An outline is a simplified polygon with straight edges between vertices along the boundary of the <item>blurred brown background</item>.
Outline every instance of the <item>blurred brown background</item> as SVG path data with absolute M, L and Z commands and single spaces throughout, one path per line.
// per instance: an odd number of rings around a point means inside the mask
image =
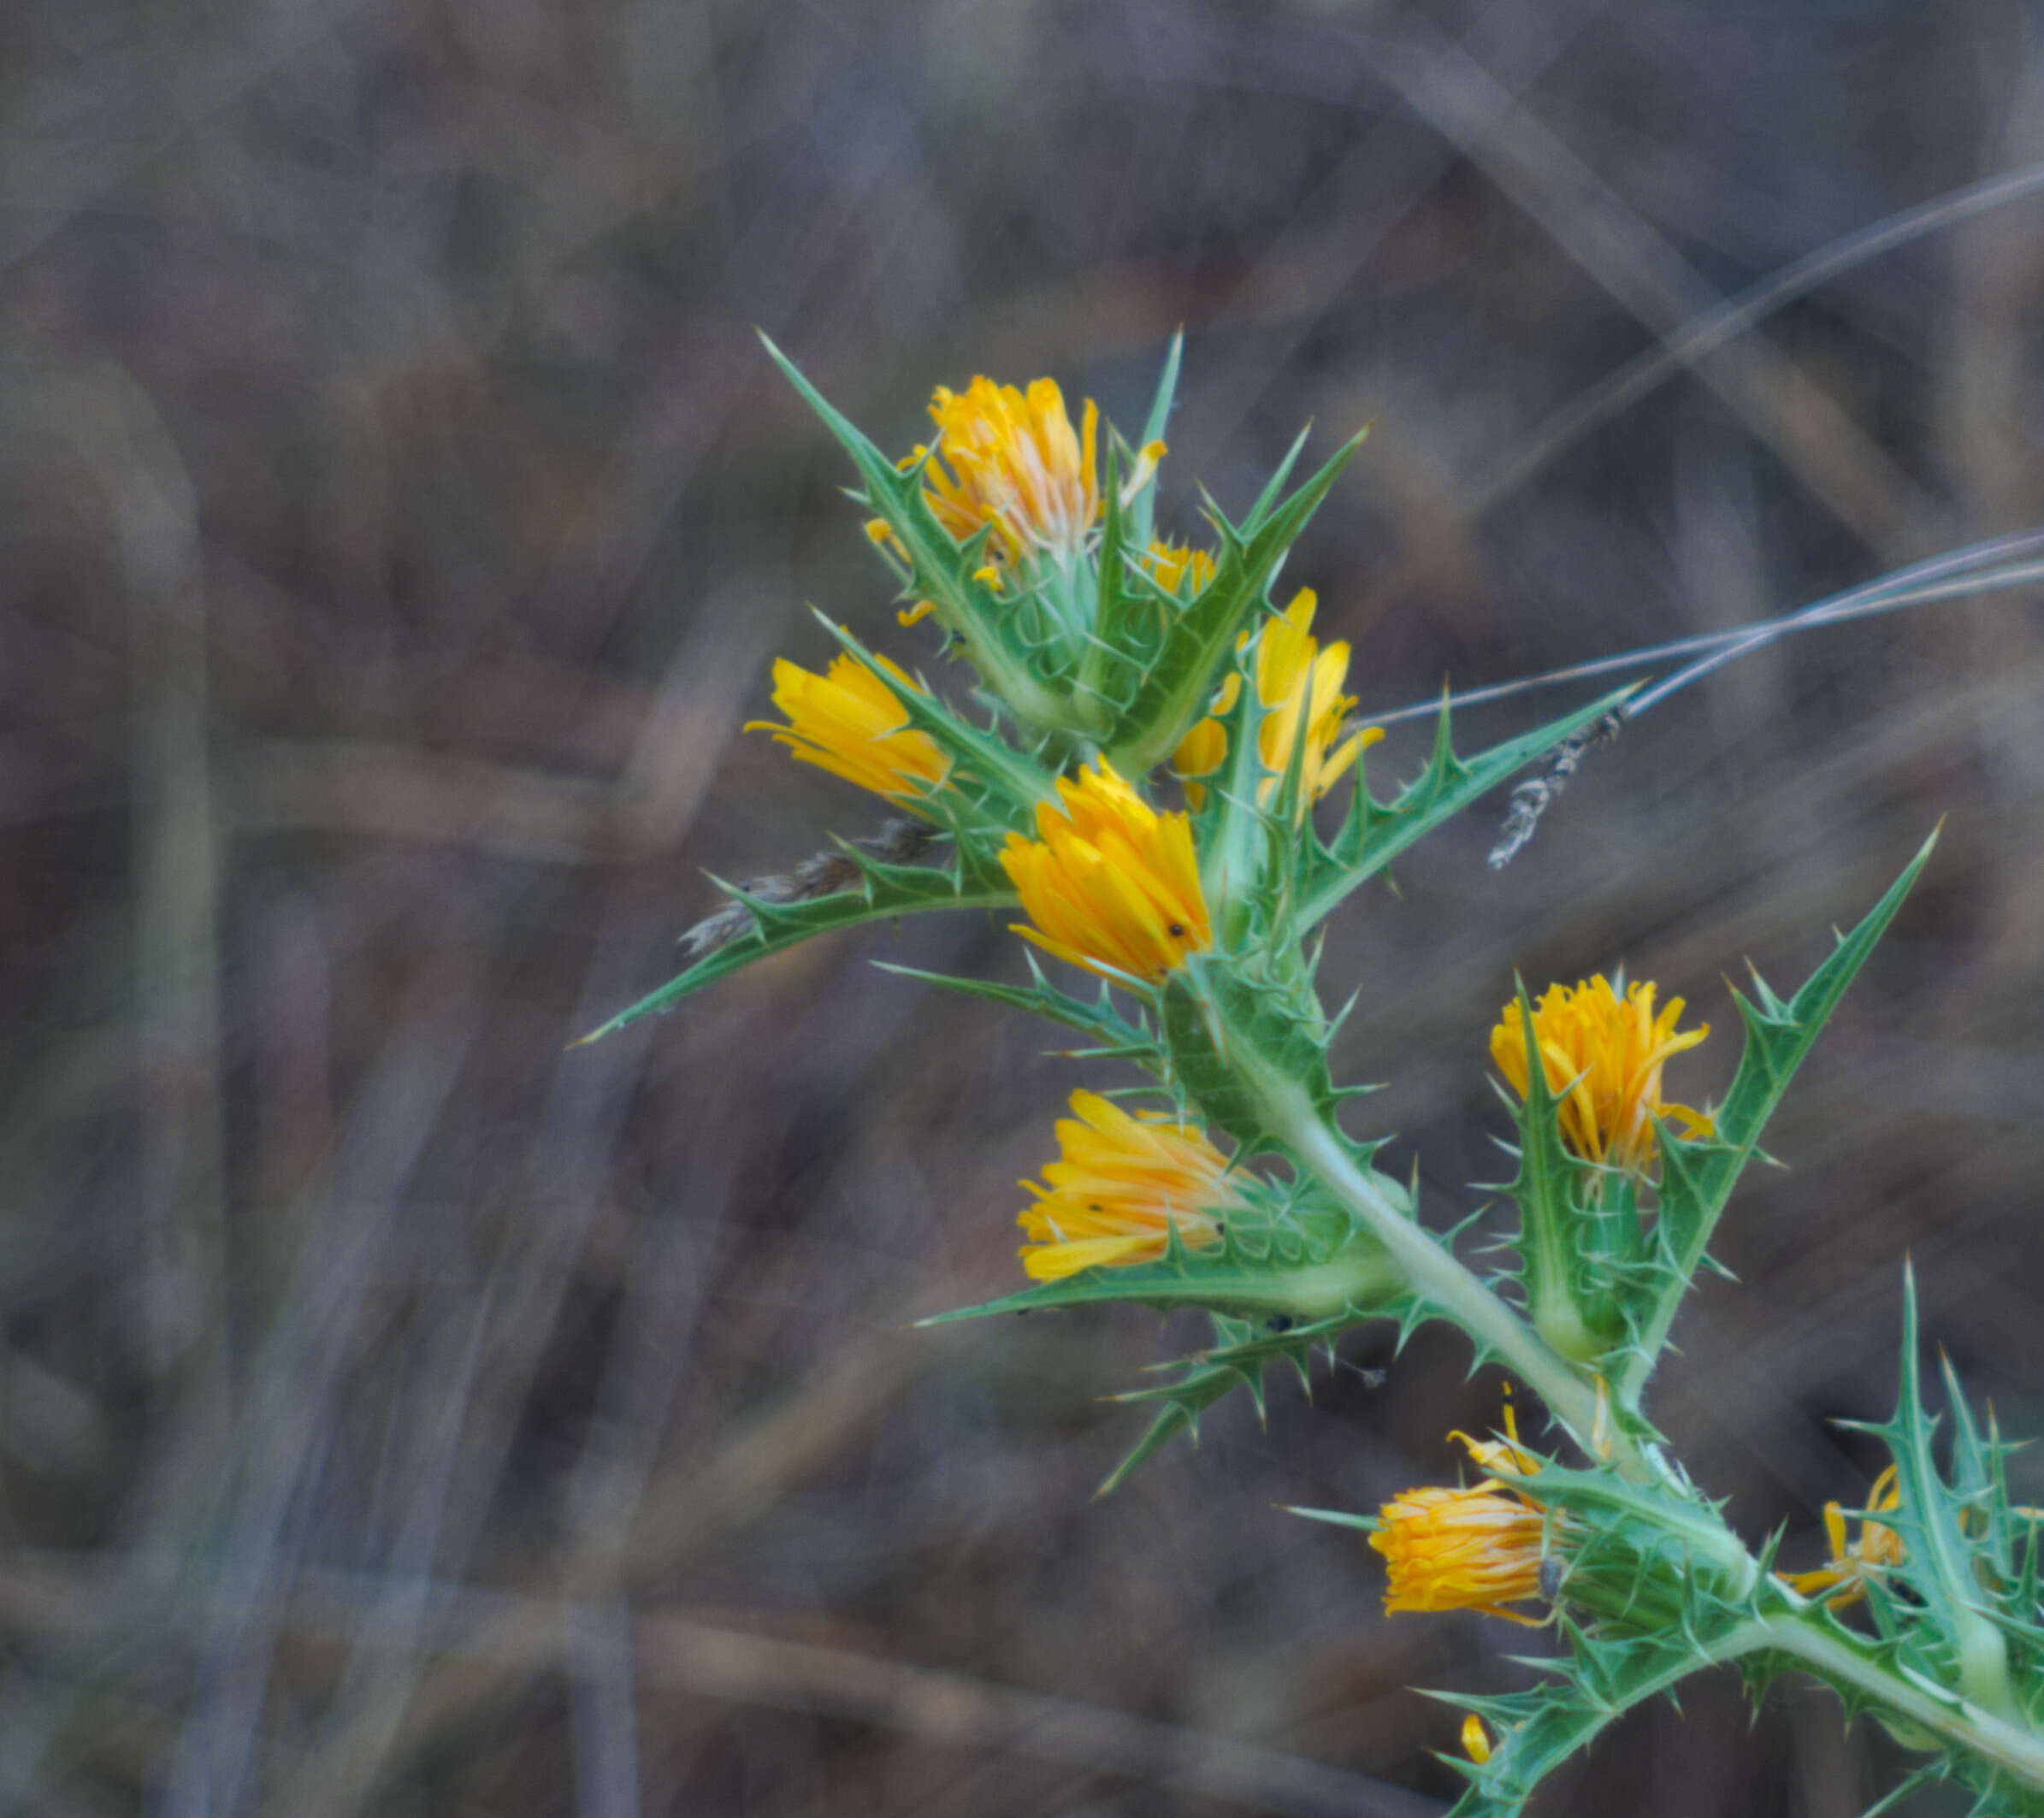
M 1451 1334 L 1352 1337 L 1313 1399 L 1274 1384 L 1267 1428 L 1238 1401 L 1103 1502 L 1089 1495 L 1143 1419 L 1102 1401 L 1199 1332 L 1128 1312 L 913 1332 L 913 1317 L 1019 1286 L 1012 1217 L 1068 1089 L 1114 1078 L 1042 1054 L 1056 1036 L 872 971 L 871 957 L 1017 977 L 1020 947 L 991 921 L 936 922 L 814 945 L 592 1050 L 563 1044 L 664 978 L 710 890 L 871 829 L 874 806 L 737 729 L 764 708 L 769 655 L 824 656 L 812 601 L 912 662 L 832 447 L 758 351 L 763 325 L 886 446 L 917 440 L 933 385 L 1050 374 L 1134 430 L 1173 328 L 1189 339 L 1162 498 L 1187 534 L 1202 482 L 1238 511 L 1302 421 L 1373 435 L 1296 558 L 1373 711 L 1772 612 L 2043 513 L 2044 216 L 2029 202 L 1932 225 L 1562 440 L 1551 416 L 1723 298 L 1868 223 L 2044 156 L 2036 15 L 2016 2 L 1226 6 L 1175 0 L 920 0 L 827 6 L 676 0 L 13 0 L 0 14 L 0 1079 L 1 1801 L 32 1814 L 1421 1814 L 1450 1796 L 1454 1715 L 1403 1687 L 1505 1688 L 1545 1638 L 1476 1619 L 1384 1619 L 1373 1556 L 1275 1505 L 1363 1506 L 1451 1466 L 1444 1430 L 1492 1423 L 1499 1384 Z M 2044 639 L 2024 595 L 1943 605 L 1775 647 L 1675 698 L 1594 759 L 1517 865 L 1489 873 L 1490 814 L 1436 837 L 1339 918 L 1325 976 L 1362 988 L 1338 1058 L 1444 1222 L 1503 1173 L 1484 1039 L 1517 965 L 1535 985 L 1624 961 L 1719 1027 L 1670 1089 L 1721 1090 L 1737 1046 L 1722 980 L 1749 957 L 1790 987 L 1947 815 L 1935 864 L 1793 1094 L 1734 1214 L 1657 1404 L 1701 1481 L 1806 1564 L 1824 1498 L 1857 1499 L 1878 1457 L 1828 1421 L 1887 1410 L 1902 1260 L 1913 1255 L 1932 1335 L 2014 1431 L 2044 1428 L 2036 1168 L 2044 1156 Z M 1620 1727 L 1542 1805 L 1551 1814 L 1855 1814 L 1901 1759 L 1812 1689 L 1777 1691 L 1752 1728 L 1728 1680 Z M 1466 740 L 1502 738 L 1580 697 L 1563 692 L 1469 714 Z M 1380 788 L 1425 750 L 1410 727 L 1375 755 Z

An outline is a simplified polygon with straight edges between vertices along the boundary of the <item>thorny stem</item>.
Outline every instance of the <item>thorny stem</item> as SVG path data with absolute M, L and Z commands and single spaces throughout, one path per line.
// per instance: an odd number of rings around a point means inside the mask
M 1492 1352 L 1534 1390 L 1586 1451 L 1598 1425 L 1598 1402 L 1595 1390 L 1474 1274 L 1397 1207 L 1368 1172 L 1357 1166 L 1339 1135 L 1330 1127 L 1305 1091 L 1287 1078 L 1252 1077 L 1273 1131 L 1324 1187 L 1365 1222 L 1397 1264 L 1412 1291 Z M 1614 1429 L 1610 1437 L 1622 1465 L 1637 1455 L 1628 1436 Z M 1240 1057 L 1253 1077 L 1263 1073 L 1246 1054 Z
M 1291 1082 L 1255 1079 L 1273 1130 L 1323 1186 L 1366 1221 L 1403 1272 L 1412 1290 L 1483 1343 L 1516 1372 L 1586 1448 L 1597 1417 L 1596 1396 L 1569 1366 L 1445 1249 L 1438 1245 L 1386 1195 L 1302 1089 Z M 1973 1753 L 2027 1786 L 2044 1791 L 2044 1735 L 1962 1699 L 1937 1697 L 1874 1662 L 1808 1618 L 1778 1614 L 1746 1624 L 1707 1652 L 1716 1661 L 1768 1649 L 1796 1657 L 1836 1686 L 1853 1686 L 1888 1713 Z M 1624 1432 L 1612 1434 L 1620 1470 L 1645 1463 Z M 1722 1538 L 1757 1572 L 1757 1564 L 1727 1530 Z
M 2044 1739 L 2035 1730 L 2006 1721 L 1961 1700 L 1940 1698 L 1866 1658 L 1847 1641 L 1817 1627 L 1814 1619 L 1796 1614 L 1754 1617 L 1698 1649 L 1693 1662 L 1641 1688 L 1639 1697 L 1628 1697 L 1619 1709 L 1629 1707 L 1648 1693 L 1668 1691 L 1675 1679 L 1708 1665 L 1726 1663 L 1748 1655 L 1769 1652 L 1794 1656 L 1835 1689 L 1848 1685 L 1866 1695 L 1871 1705 L 1973 1753 L 2012 1779 L 2033 1789 L 2044 1790 Z
M 1938 1697 L 1866 1658 L 1846 1640 L 1822 1631 L 1811 1618 L 1777 1617 L 1766 1619 L 1764 1646 L 1796 1657 L 1834 1685 L 1853 1686 L 1887 1711 L 1971 1752 L 2031 1789 L 2044 1791 L 2044 1738 L 2035 1729 L 2012 1723 L 1962 1699 Z

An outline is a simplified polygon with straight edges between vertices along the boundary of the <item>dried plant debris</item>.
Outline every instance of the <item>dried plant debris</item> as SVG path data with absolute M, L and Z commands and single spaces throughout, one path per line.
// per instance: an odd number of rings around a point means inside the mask
M 747 895 L 771 903 L 780 904 L 813 900 L 854 888 L 861 876 L 858 864 L 842 849 L 813 854 L 789 872 L 753 878 L 741 886 Z M 908 864 L 920 859 L 940 836 L 938 829 L 903 816 L 886 822 L 874 835 L 857 842 L 860 848 L 886 864 Z M 733 900 L 688 930 L 679 939 L 691 959 L 701 959 L 747 934 L 754 926 L 751 912 L 743 900 Z
M 1540 772 L 1515 786 L 1501 829 L 1502 837 L 1488 855 L 1488 865 L 1494 870 L 1503 870 L 1529 843 L 1546 808 L 1562 794 L 1591 749 L 1614 742 L 1623 729 L 1625 713 L 1617 708 L 1557 743 Z

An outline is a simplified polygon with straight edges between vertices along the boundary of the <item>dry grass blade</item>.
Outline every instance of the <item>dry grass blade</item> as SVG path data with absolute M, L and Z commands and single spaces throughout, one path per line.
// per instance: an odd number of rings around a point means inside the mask
M 1664 339 L 1678 335 L 1687 322 L 1720 304 L 1698 274 L 1466 52 L 1407 20 L 1403 38 L 1358 36 L 1361 51 L 1418 112 L 1461 147 L 1615 298 Z M 1929 524 L 1933 515 L 1911 481 L 1827 395 L 1788 360 L 1760 341 L 1728 342 L 1693 369 L 1868 545 L 1893 554 L 1913 539 L 1907 527 Z
M 651 1484 L 637 1508 L 630 1538 L 621 1549 L 600 1542 L 562 1565 L 559 1594 L 572 1603 L 600 1602 L 630 1593 L 692 1563 L 769 1508 L 801 1479 L 857 1440 L 928 1361 L 927 1342 L 909 1334 L 887 1334 L 842 1357 L 708 1462 L 676 1461 Z M 529 1608 L 522 1606 L 490 1620 L 458 1660 L 429 1661 L 369 1703 L 285 1781 L 280 1807 L 310 1818 L 340 1818 L 363 1807 L 392 1756 L 408 1755 L 520 1695 L 538 1674 L 558 1667 L 564 1640 L 558 1624 L 549 1620 L 535 1638 Z
M 1903 246 L 2044 192 L 2044 165 L 2032 165 L 1958 188 L 1842 237 L 1806 255 L 1740 293 L 1706 310 L 1550 414 L 1525 437 L 1522 445 L 1503 454 L 1468 481 L 1465 493 L 1470 511 L 1480 515 L 1520 489 L 1550 463 L 1633 403 L 1793 302 L 1837 278 Z
M 653 1615 L 640 1623 L 637 1654 L 647 1681 L 702 1697 L 767 1703 L 902 1730 L 941 1748 L 1029 1755 L 1077 1768 L 1296 1818 L 1433 1818 L 1443 1807 L 1405 1790 L 1219 1733 L 1195 1732 L 1066 1699 L 1025 1692 L 895 1662 L 700 1623 L 679 1616 Z

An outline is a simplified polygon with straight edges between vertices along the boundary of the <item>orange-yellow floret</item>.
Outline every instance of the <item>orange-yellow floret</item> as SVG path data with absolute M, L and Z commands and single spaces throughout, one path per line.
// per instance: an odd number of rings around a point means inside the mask
M 1426 1486 L 1408 1490 L 1382 1506 L 1370 1544 L 1389 1563 L 1385 1608 L 1392 1613 L 1470 1608 L 1527 1623 L 1534 1620 L 1505 1606 L 1540 1595 L 1540 1567 L 1550 1536 L 1547 1512 L 1527 1498 L 1487 1480 L 1470 1488 Z
M 1265 622 L 1259 633 L 1253 666 L 1261 717 L 1256 752 L 1267 773 L 1258 786 L 1258 801 L 1267 801 L 1291 761 L 1294 750 L 1303 740 L 1300 810 L 1317 802 L 1352 767 L 1360 753 L 1385 736 L 1381 729 L 1367 729 L 1340 741 L 1342 726 L 1356 701 L 1341 693 L 1351 654 L 1345 640 L 1320 648 L 1310 631 L 1318 600 L 1311 589 L 1301 589 L 1285 612 Z M 1196 810 L 1203 806 L 1205 786 L 1196 779 L 1214 774 L 1226 759 L 1227 741 L 1224 719 L 1239 699 L 1240 673 L 1226 677 L 1209 711 L 1182 740 L 1172 760 L 1173 771 L 1186 781 L 1186 797 Z
M 1840 1504 L 1834 1502 L 1825 1504 L 1824 1519 L 1831 1557 L 1828 1565 L 1807 1572 L 1782 1575 L 1784 1581 L 1803 1596 L 1821 1596 L 1834 1609 L 1846 1607 L 1864 1597 L 1869 1581 L 1904 1560 L 1903 1542 L 1895 1530 L 1867 1516 L 1862 1518 L 1858 1539 L 1848 1544 L 1846 1517 Z M 1890 1465 L 1876 1479 L 1869 1498 L 1868 1508 L 1875 1514 L 1892 1512 L 1900 1505 L 1896 1468 Z
M 1046 377 L 1021 390 L 977 375 L 963 393 L 939 387 L 930 407 L 938 431 L 934 454 L 925 468 L 927 502 L 941 524 L 961 543 L 990 527 L 990 553 L 1010 563 L 1043 553 L 1067 561 L 1083 551 L 1101 510 L 1096 468 L 1097 410 L 1090 400 L 1084 405 L 1082 429 L 1074 433 L 1058 385 Z
M 1173 1228 L 1190 1248 L 1208 1248 L 1221 1240 L 1224 1214 L 1241 1201 L 1226 1177 L 1227 1161 L 1197 1127 L 1156 1115 L 1131 1116 L 1098 1095 L 1078 1090 L 1071 1096 L 1072 1117 L 1055 1124 L 1061 1159 L 1044 1166 L 1043 1184 L 1022 1181 L 1036 1201 L 1017 1218 L 1030 1240 L 1019 1252 L 1028 1273 L 1037 1280 L 1056 1280 L 1092 1266 L 1134 1265 L 1162 1258 Z
M 1654 983 L 1634 983 L 1622 999 L 1602 974 L 1574 987 L 1553 986 L 1533 1006 L 1534 1033 L 1548 1089 L 1558 1100 L 1562 1138 L 1578 1156 L 1644 1176 L 1657 1160 L 1652 1119 L 1677 1123 L 1685 1136 L 1708 1136 L 1714 1126 L 1708 1115 L 1662 1098 L 1663 1068 L 1669 1059 L 1704 1042 L 1709 1025 L 1685 1031 L 1676 1029 L 1686 1004 L 1677 997 L 1656 1014 Z M 1524 1098 L 1528 1084 L 1527 1044 L 1519 1004 L 1506 1004 L 1491 1036 L 1491 1055 L 1509 1083 Z
M 1144 565 L 1164 592 L 1177 597 L 1184 589 L 1188 597 L 1196 597 L 1211 582 L 1216 571 L 1215 558 L 1206 550 L 1160 540 L 1149 544 Z
M 908 711 L 883 675 L 850 654 L 840 654 L 824 675 L 814 674 L 786 659 L 776 660 L 772 701 L 789 720 L 785 727 L 771 722 L 750 722 L 745 729 L 767 729 L 797 758 L 914 809 L 943 782 L 950 766 L 930 735 L 910 727 Z M 913 691 L 916 684 L 897 666 L 883 657 L 875 658 L 882 670 L 905 690 Z
M 1096 768 L 1057 782 L 1059 802 L 1038 804 L 1036 841 L 1011 833 L 999 858 L 1034 926 L 1017 925 L 1016 931 L 1060 957 L 1107 977 L 1157 984 L 1186 957 L 1212 947 L 1212 932 L 1187 815 L 1155 811 L 1102 759 Z

